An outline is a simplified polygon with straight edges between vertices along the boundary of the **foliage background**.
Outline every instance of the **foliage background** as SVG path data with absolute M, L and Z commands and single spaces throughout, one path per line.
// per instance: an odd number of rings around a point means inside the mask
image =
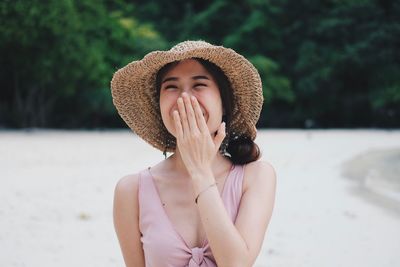
M 45 1 L 3 0 L 0 5 L 0 128 L 46 127 L 59 128 L 98 128 L 125 127 L 112 104 L 109 86 L 112 75 L 117 69 L 155 49 L 164 50 L 181 41 L 189 39 L 202 39 L 218 45 L 230 47 L 247 57 L 257 68 L 262 76 L 265 101 L 258 127 L 290 128 L 371 127 L 394 128 L 400 125 L 400 1 L 380 0 L 328 0 L 324 1 L 306 0 L 186 1 L 180 0 L 160 1 L 53 0 Z

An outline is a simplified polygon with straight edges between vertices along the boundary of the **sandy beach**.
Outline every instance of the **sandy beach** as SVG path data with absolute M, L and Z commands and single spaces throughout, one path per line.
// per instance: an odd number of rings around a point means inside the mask
M 262 250 L 256 262 L 255 267 L 355 267 L 389 267 L 400 266 L 400 130 L 284 130 L 268 129 L 259 131 L 256 141 L 263 153 L 262 159 L 272 163 L 277 173 L 277 191 L 275 209 L 264 242 Z M 115 184 L 124 175 L 136 172 L 163 159 L 162 153 L 155 149 L 127 130 L 103 131 L 60 131 L 50 130 L 4 131 L 0 132 L 0 251 L 0 267 L 42 266 L 73 267 L 92 267 L 124 266 L 112 219 L 112 204 Z M 139 152 L 140 158 L 133 157 Z

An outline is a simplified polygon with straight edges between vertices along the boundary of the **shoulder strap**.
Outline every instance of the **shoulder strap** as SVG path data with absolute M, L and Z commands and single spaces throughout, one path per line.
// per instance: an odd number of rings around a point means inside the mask
M 234 169 L 233 169 L 228 178 L 225 190 L 223 197 L 223 201 L 226 209 L 232 220 L 235 221 L 239 207 L 242 194 L 242 187 L 244 170 L 243 165 L 235 165 Z

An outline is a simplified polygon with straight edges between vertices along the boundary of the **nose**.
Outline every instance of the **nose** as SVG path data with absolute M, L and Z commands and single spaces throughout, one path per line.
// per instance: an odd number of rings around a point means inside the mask
M 183 89 L 180 95 L 182 98 L 184 94 L 187 94 L 188 97 L 191 97 L 193 95 L 191 90 L 189 89 Z M 198 101 L 200 106 L 201 112 L 202 110 L 203 116 L 205 113 L 205 111 L 202 105 L 201 106 L 199 99 Z M 196 99 L 198 98 L 195 95 Z
M 192 91 L 189 89 L 184 89 L 181 93 L 181 97 L 185 96 L 183 95 L 185 94 L 190 97 L 192 96 Z

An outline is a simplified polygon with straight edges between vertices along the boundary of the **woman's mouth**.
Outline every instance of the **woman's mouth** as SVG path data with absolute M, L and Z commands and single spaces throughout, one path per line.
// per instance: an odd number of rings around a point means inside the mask
M 208 117 L 205 112 L 203 112 L 203 116 L 206 122 L 207 122 L 208 118 Z

